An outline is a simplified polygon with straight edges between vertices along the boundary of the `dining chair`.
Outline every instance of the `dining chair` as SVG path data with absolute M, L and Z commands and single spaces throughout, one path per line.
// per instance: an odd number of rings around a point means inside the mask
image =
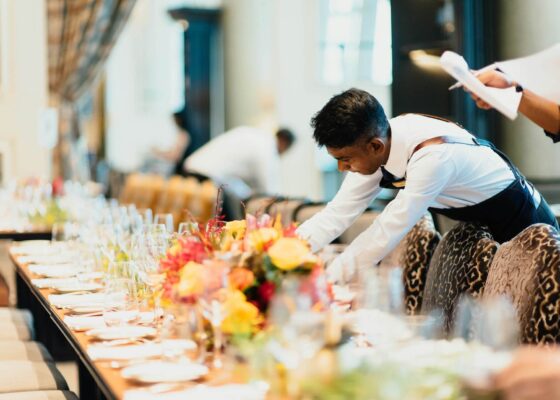
M 560 343 L 560 236 L 557 230 L 550 225 L 542 224 L 535 224 L 525 229 L 510 241 L 502 244 L 495 256 L 491 266 L 483 296 L 484 299 L 490 299 L 496 296 L 506 296 L 511 300 L 516 310 L 520 331 L 520 340 L 525 343 L 540 344 Z
M 445 333 L 450 333 L 454 326 L 457 304 L 461 296 L 466 294 L 476 298 L 481 297 L 484 286 L 486 282 L 490 265 L 499 246 L 493 239 L 487 228 L 478 224 L 461 222 L 445 234 L 435 250 L 427 272 L 426 282 L 423 296 L 422 313 L 427 314 L 435 312 L 441 312 L 443 320 Z

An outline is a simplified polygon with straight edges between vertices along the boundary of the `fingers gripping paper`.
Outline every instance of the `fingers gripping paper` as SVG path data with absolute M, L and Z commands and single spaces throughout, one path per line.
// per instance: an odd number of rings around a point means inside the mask
M 458 54 L 451 51 L 446 51 L 441 56 L 440 61 L 442 68 L 470 91 L 507 117 L 513 120 L 517 117 L 517 111 L 521 97 L 521 93 L 516 92 L 514 87 L 503 89 L 488 87 L 481 83 L 469 68 L 467 63 L 463 57 Z

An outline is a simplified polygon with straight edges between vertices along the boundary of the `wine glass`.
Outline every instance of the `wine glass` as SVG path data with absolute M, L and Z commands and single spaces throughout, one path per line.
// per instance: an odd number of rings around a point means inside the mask
M 194 222 L 181 222 L 178 227 L 178 235 L 181 236 L 187 236 L 192 233 L 197 231 L 198 229 L 198 225 Z
M 223 344 L 223 337 L 221 325 L 227 315 L 227 311 L 224 304 L 227 299 L 228 292 L 227 292 L 229 268 L 222 263 L 206 264 L 203 275 L 204 285 L 204 292 L 200 295 L 199 302 L 203 317 L 211 324 L 213 332 L 213 349 L 212 366 L 217 369 L 222 368 L 223 364 L 221 351 Z
M 111 277 L 106 284 L 104 297 L 103 316 L 105 322 L 107 326 L 121 326 L 132 323 L 137 321 L 139 317 L 139 304 L 137 292 L 137 288 L 133 279 Z
M 169 213 L 160 213 L 155 215 L 154 222 L 155 225 L 163 224 L 166 228 L 167 232 L 171 234 L 172 233 L 174 232 L 174 227 L 173 214 Z

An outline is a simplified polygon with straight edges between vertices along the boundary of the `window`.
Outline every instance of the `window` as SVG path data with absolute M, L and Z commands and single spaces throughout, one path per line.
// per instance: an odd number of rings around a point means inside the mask
M 320 32 L 319 37 L 319 76 L 323 83 L 334 85 L 352 81 L 364 83 L 368 82 L 379 85 L 390 85 L 392 81 L 391 36 L 391 21 L 390 0 L 320 0 L 319 25 Z

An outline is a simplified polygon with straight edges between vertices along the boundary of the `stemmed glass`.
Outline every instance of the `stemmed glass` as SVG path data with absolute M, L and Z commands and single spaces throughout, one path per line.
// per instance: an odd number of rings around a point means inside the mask
M 173 214 L 169 213 L 159 213 L 161 214 L 156 214 L 154 220 L 154 224 L 157 225 L 163 224 L 166 228 L 167 232 L 171 233 L 170 234 L 174 232 L 174 227 Z
M 217 369 L 222 368 L 223 364 L 221 351 L 223 344 L 223 334 L 221 328 L 222 323 L 227 315 L 227 310 L 225 304 L 228 294 L 227 290 L 229 267 L 223 263 L 214 263 L 205 266 L 203 274 L 204 290 L 199 299 L 199 303 L 201 307 L 202 316 L 211 324 L 213 332 L 213 349 L 212 366 Z
M 115 261 L 110 264 L 105 287 L 104 306 L 103 315 L 105 323 L 109 326 L 122 325 L 138 321 L 140 308 L 138 295 L 138 291 L 135 266 L 133 262 L 119 262 Z

